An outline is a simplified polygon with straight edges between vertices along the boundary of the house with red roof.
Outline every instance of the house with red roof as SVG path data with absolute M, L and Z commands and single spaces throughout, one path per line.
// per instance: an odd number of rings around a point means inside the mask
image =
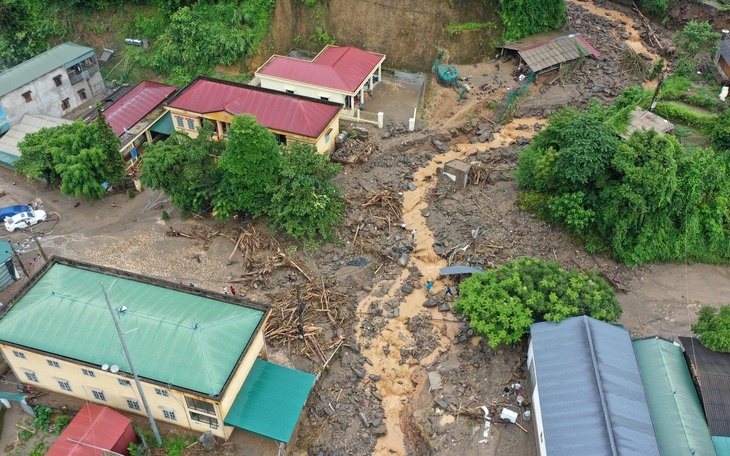
M 48 456 L 102 456 L 109 454 L 129 455 L 128 447 L 130 443 L 137 443 L 137 438 L 130 419 L 111 408 L 87 402 L 81 409 L 45 455 Z
M 216 129 L 216 139 L 224 139 L 235 115 L 248 114 L 255 116 L 258 122 L 274 134 L 281 145 L 294 141 L 301 141 L 315 146 L 319 152 L 333 152 L 335 143 L 335 138 L 339 133 L 339 117 L 343 106 L 335 102 L 310 98 L 300 95 L 285 93 L 259 87 L 200 76 L 192 81 L 168 101 L 165 107 L 171 114 L 175 130 L 187 132 L 191 137 L 196 137 L 204 119 L 213 122 Z
M 151 143 L 167 137 L 173 129 L 171 118 L 163 106 L 164 101 L 179 88 L 150 81 L 143 81 L 130 88 L 124 88 L 102 102 L 103 113 L 120 140 L 121 145 L 120 151 L 125 158 L 136 158 L 142 146 L 145 142 Z M 94 108 L 83 120 L 88 123 L 96 119 L 97 113 Z
M 257 70 L 255 75 L 261 87 L 265 88 L 344 104 L 344 112 L 351 115 L 363 104 L 374 88 L 382 79 L 382 65 L 386 55 L 366 51 L 353 47 L 327 45 L 313 60 L 309 61 L 278 55 L 274 55 Z

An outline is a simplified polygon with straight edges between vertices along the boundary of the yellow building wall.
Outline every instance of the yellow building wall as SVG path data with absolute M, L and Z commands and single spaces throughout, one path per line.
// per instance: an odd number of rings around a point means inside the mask
M 95 403 L 115 408 L 121 411 L 146 416 L 144 406 L 132 376 L 104 371 L 96 367 L 90 367 L 50 356 L 12 347 L 1 343 L 0 349 L 17 378 L 24 384 L 75 397 Z M 155 420 L 181 426 L 201 433 L 210 430 L 215 436 L 226 438 L 231 434 L 225 430 L 221 413 L 220 404 L 208 398 L 184 393 L 179 391 L 140 381 L 152 414 Z M 185 395 L 214 404 L 219 428 L 214 429 L 207 423 L 193 421 L 185 400 Z M 138 402 L 140 407 L 139 411 L 129 407 L 127 399 Z M 62 389 L 58 381 L 66 381 L 72 391 Z M 94 390 L 102 392 L 106 400 L 101 400 L 94 396 Z M 32 372 L 39 381 L 35 382 L 27 377 L 26 372 Z M 174 412 L 175 421 L 165 416 L 165 412 Z M 168 392 L 167 396 L 159 395 L 155 388 Z M 119 379 L 129 380 L 130 386 L 120 384 Z M 94 377 L 85 375 L 82 369 L 93 372 Z M 258 351 L 248 352 L 255 360 Z M 236 394 L 230 394 L 234 399 L 241 385 L 234 389 Z M 22 353 L 26 358 L 17 357 L 14 352 Z M 49 360 L 59 366 L 49 364 Z M 204 413 L 194 410 L 195 413 Z

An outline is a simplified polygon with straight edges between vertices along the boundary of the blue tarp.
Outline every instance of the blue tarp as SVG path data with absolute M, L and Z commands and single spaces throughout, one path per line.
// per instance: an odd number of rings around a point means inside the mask
M 445 267 L 440 269 L 440 275 L 470 274 L 477 273 L 482 273 L 485 271 L 481 268 L 461 265 L 455 265 L 453 266 Z

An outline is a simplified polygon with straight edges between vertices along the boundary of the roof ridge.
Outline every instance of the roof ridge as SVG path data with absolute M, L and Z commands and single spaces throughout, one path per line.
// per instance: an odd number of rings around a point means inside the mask
M 612 427 L 608 413 L 608 406 L 604 389 L 601 380 L 600 372 L 593 342 L 593 338 L 588 317 L 584 315 L 583 320 L 585 331 L 587 336 L 590 354 L 596 380 L 603 413 L 606 426 L 611 447 L 612 456 L 618 456 L 618 453 Z

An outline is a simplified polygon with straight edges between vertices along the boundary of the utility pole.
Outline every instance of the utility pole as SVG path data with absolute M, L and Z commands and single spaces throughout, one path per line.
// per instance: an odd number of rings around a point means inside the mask
M 146 412 L 154 435 L 159 447 L 163 444 L 158 430 L 147 401 L 127 346 L 126 342 L 113 308 L 109 300 L 108 294 L 102 282 L 100 282 L 101 289 L 102 289 L 107 306 L 113 321 L 124 352 L 128 362 Z
M 41 254 L 45 261 L 46 263 L 48 260 L 48 258 L 41 245 L 31 225 L 29 224 L 28 223 L 28 228 L 31 234 L 31 235 L 35 242 Z
M 662 72 L 657 84 L 650 107 L 650 112 L 653 112 L 657 104 L 658 98 L 664 79 L 664 72 Z
M 28 279 L 30 277 L 28 272 L 25 267 L 22 260 L 17 252 L 11 243 L 11 249 L 16 259 L 22 270 Z M 6 253 L 10 253 L 8 252 L 6 251 Z
M 296 293 L 298 304 L 298 312 L 299 322 L 297 327 L 299 334 L 299 339 L 303 341 L 304 337 L 303 320 L 304 302 L 300 296 L 300 286 L 296 284 Z

